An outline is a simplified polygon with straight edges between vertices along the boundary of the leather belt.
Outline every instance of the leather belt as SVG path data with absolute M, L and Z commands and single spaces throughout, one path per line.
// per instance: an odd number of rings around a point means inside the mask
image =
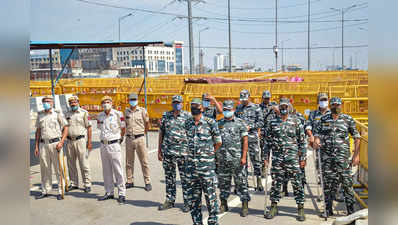
M 85 135 L 80 135 L 75 137 L 67 136 L 68 141 L 69 140 L 74 141 L 84 138 L 85 138 Z
M 144 134 L 133 135 L 127 134 L 126 136 L 130 138 L 132 138 L 136 139 L 140 137 L 144 136 Z
M 117 142 L 119 142 L 120 139 L 117 139 L 109 141 L 105 140 L 101 140 L 101 143 L 107 145 L 113 144 Z
M 57 142 L 58 142 L 62 139 L 58 138 L 54 138 L 52 139 L 41 139 L 40 141 L 41 143 L 50 144 Z

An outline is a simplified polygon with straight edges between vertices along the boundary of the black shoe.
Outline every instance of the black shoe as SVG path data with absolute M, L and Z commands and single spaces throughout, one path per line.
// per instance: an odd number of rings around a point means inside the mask
M 189 206 L 186 204 L 185 203 L 182 209 L 183 212 L 186 213 L 190 211 Z
M 35 197 L 35 199 L 42 199 L 49 196 L 47 195 L 49 194 L 45 194 L 41 193 L 40 195 Z
M 133 188 L 134 187 L 134 183 L 127 183 L 125 184 L 126 188 L 126 189 Z
M 85 187 L 84 190 L 85 193 L 87 193 L 91 192 L 91 187 Z
M 144 189 L 149 192 L 150 190 L 151 192 L 152 188 L 151 184 L 146 184 Z
M 237 195 L 237 188 L 234 188 L 234 192 L 233 190 L 234 195 Z
M 347 211 L 347 215 L 350 215 L 354 213 L 354 205 L 352 204 L 346 204 Z
M 57 196 L 57 200 L 63 200 L 65 198 L 60 194 L 58 195 Z
M 125 200 L 126 202 L 125 196 L 121 196 L 123 195 L 119 196 L 118 201 L 120 203 L 125 203 Z
M 166 200 L 163 204 L 158 207 L 158 210 L 161 210 L 159 211 L 169 209 L 173 207 L 174 207 L 174 203 Z
M 106 193 L 105 195 L 99 198 L 98 197 L 98 201 L 102 201 L 110 199 L 114 199 L 114 195 L 112 194 Z
M 74 190 L 80 189 L 77 187 L 79 186 L 75 186 L 69 185 L 67 189 L 68 189 L 67 192 Z

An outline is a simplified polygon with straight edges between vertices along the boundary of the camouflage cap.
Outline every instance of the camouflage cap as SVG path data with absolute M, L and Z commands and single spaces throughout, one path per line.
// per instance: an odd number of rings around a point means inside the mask
M 68 98 L 68 102 L 73 101 L 71 100 L 75 100 L 79 101 L 79 98 L 76 96 L 74 95 Z
M 232 110 L 234 107 L 234 102 L 231 100 L 225 100 L 223 103 L 223 108 L 226 109 Z
M 182 96 L 180 95 L 174 95 L 172 98 L 172 102 L 181 102 L 179 103 L 183 102 Z
M 262 95 L 262 98 L 271 98 L 271 94 L 269 90 L 265 90 Z
M 202 95 L 202 99 L 208 99 L 209 95 L 208 93 L 205 93 Z
M 288 98 L 281 98 L 279 104 L 280 105 L 288 105 L 289 107 L 290 101 Z
M 332 99 L 331 97 L 330 104 L 330 105 L 334 104 L 338 104 L 341 105 L 342 104 L 342 100 L 338 97 L 333 97 Z
M 105 96 L 101 99 L 101 103 L 105 101 L 105 100 L 109 100 L 112 101 L 112 98 L 109 96 Z
M 129 95 L 129 99 L 138 99 L 138 95 L 135 93 L 130 93 Z
M 197 104 L 201 105 L 202 104 L 202 100 L 199 98 L 194 98 L 191 100 L 191 104 Z
M 318 92 L 318 101 L 323 98 L 327 98 L 328 100 L 328 94 L 324 92 L 320 92 L 319 94 Z
M 240 100 L 248 100 L 248 99 L 250 96 L 250 92 L 247 90 L 242 90 L 240 93 Z

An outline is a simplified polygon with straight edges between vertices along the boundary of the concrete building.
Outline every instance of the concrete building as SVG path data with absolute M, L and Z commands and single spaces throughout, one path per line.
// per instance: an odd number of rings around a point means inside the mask
M 218 52 L 214 58 L 214 72 L 216 72 L 224 69 L 225 67 L 225 56 L 219 53 Z
M 30 51 L 30 68 L 31 70 L 49 68 L 50 63 L 49 52 L 48 50 L 32 50 L 34 51 Z M 52 55 L 53 67 L 56 68 L 61 68 L 61 62 L 60 53 L 59 49 L 53 49 L 52 51 Z

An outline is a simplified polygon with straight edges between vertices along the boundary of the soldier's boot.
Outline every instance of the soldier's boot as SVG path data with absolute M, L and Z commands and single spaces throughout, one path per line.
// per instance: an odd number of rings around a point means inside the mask
M 263 188 L 261 176 L 257 176 L 257 191 L 261 192 L 264 191 L 264 186 Z
M 332 208 L 333 204 L 332 199 L 329 199 L 326 203 L 326 208 L 325 208 L 327 216 L 331 216 L 335 215 L 333 213 L 333 206 Z M 324 213 L 322 213 L 321 216 L 323 218 L 325 217 Z
M 277 203 L 276 202 L 272 202 L 271 204 L 271 208 L 269 212 L 266 214 L 265 218 L 268 219 L 273 219 L 278 213 Z
M 347 215 L 350 215 L 354 213 L 354 205 L 352 204 L 346 204 L 347 211 Z
M 282 195 L 287 196 L 285 197 L 289 196 L 288 189 L 288 183 L 287 182 L 283 184 L 283 186 Z
M 174 203 L 167 200 L 163 203 L 163 204 L 158 207 L 158 210 L 161 210 L 159 211 L 169 209 L 173 207 L 174 207 Z
M 221 214 L 228 211 L 229 210 L 228 206 L 227 201 L 226 199 L 220 199 L 221 202 L 220 207 L 219 214 Z
M 242 209 L 240 215 L 242 217 L 246 217 L 248 214 L 248 201 L 246 200 L 242 202 Z
M 297 220 L 303 222 L 301 221 L 305 221 L 306 217 L 305 219 L 304 207 L 303 204 L 298 204 L 298 215 Z

